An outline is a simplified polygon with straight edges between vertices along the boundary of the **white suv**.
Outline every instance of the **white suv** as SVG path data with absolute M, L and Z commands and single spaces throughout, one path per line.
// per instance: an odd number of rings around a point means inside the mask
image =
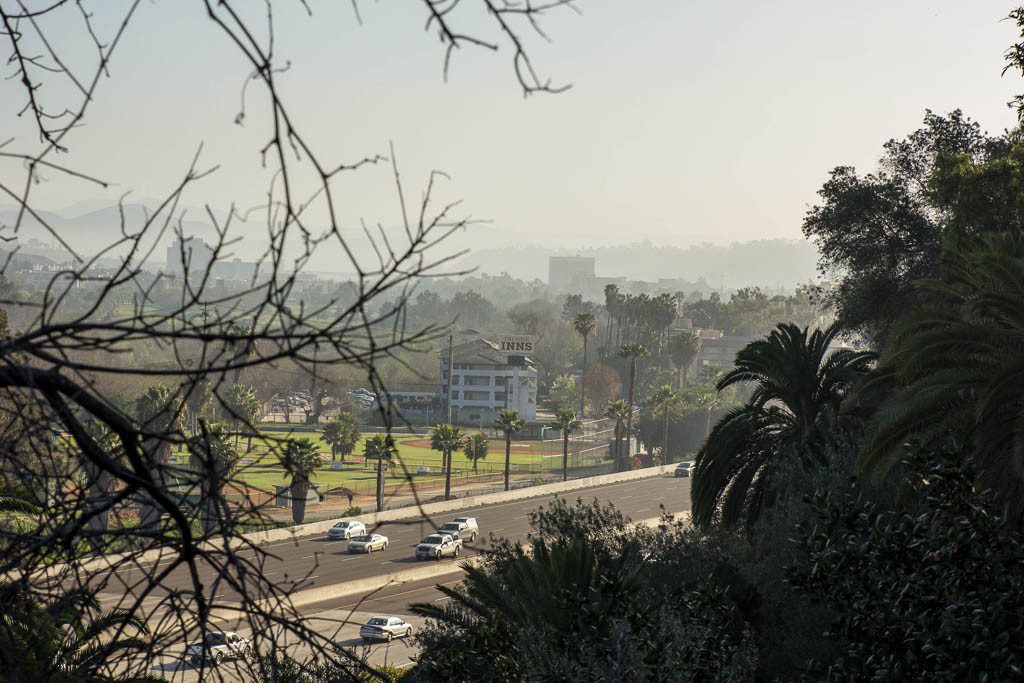
M 478 528 L 474 518 L 458 518 L 439 527 L 438 532 L 442 534 L 457 534 L 466 542 L 475 542 L 478 535 Z M 472 526 L 469 524 L 472 520 Z
M 329 529 L 328 533 L 329 539 L 341 539 L 348 540 L 356 536 L 366 535 L 366 527 L 362 522 L 351 520 L 349 521 L 340 521 Z

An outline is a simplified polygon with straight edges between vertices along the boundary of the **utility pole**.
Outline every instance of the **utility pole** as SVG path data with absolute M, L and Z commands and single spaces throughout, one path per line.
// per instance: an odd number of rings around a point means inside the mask
M 447 370 L 447 389 L 446 412 L 446 424 L 452 424 L 452 403 L 453 351 L 453 335 L 449 333 L 449 340 Z

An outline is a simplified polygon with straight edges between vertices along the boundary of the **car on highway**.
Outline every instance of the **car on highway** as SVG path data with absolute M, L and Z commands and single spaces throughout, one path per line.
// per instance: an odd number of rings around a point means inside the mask
M 395 638 L 407 637 L 413 635 L 413 626 L 399 617 L 391 616 L 373 616 L 360 629 L 360 636 L 364 641 L 379 640 L 390 641 Z
M 375 551 L 385 550 L 388 546 L 389 540 L 387 536 L 380 534 L 363 534 L 352 538 L 349 543 L 348 550 L 351 553 L 363 552 L 369 554 Z
M 690 477 L 692 471 L 693 465 L 693 461 L 684 461 L 677 465 L 674 471 L 674 477 Z
M 478 535 L 478 529 L 474 518 L 460 518 L 448 523 L 441 525 L 438 530 L 438 533 L 445 534 L 457 534 L 466 542 L 475 542 Z M 473 525 L 471 528 L 470 523 L 464 520 L 473 520 Z
M 435 559 L 439 560 L 443 557 L 448 556 L 453 556 L 457 557 L 461 552 L 462 546 L 462 540 L 456 535 L 437 533 L 439 534 L 432 534 L 424 539 L 417 545 L 415 553 L 417 560 L 424 559 Z
M 249 659 L 253 654 L 251 642 L 247 639 L 231 631 L 211 631 L 206 634 L 202 642 L 188 646 L 185 652 L 185 659 L 194 667 L 201 667 L 204 660 L 215 665 L 219 665 L 224 661 L 230 659 Z
M 331 527 L 328 532 L 329 539 L 341 539 L 348 540 L 354 537 L 367 534 L 365 525 L 361 522 L 354 520 L 343 520 Z

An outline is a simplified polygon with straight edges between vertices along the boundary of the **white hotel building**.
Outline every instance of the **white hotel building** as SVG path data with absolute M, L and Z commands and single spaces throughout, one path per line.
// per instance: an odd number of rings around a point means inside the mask
M 462 332 L 463 341 L 452 348 L 453 364 L 451 394 L 452 423 L 470 426 L 490 426 L 501 409 L 515 409 L 526 422 L 536 422 L 537 404 L 537 373 L 535 365 L 529 357 L 519 356 L 520 362 L 512 365 L 516 357 L 500 352 L 498 344 L 482 338 L 473 329 Z M 442 411 L 446 408 L 449 392 L 448 381 L 448 361 L 449 351 L 446 347 L 440 353 L 439 391 Z

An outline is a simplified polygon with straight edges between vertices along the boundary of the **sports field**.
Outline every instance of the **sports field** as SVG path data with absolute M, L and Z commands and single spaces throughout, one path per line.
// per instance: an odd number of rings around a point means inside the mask
M 283 429 L 264 429 L 261 437 L 253 439 L 252 450 L 246 453 L 246 439 L 239 440 L 238 451 L 241 459 L 237 479 L 251 486 L 272 491 L 275 484 L 288 484 L 288 478 L 279 463 L 279 454 L 288 438 L 307 438 L 313 440 L 325 457 L 324 465 L 313 478 L 313 483 L 329 489 L 344 486 L 359 490 L 366 490 L 374 485 L 376 474 L 373 468 L 373 461 L 365 463 L 362 456 L 365 435 L 344 463 L 330 463 L 330 448 L 317 432 Z M 429 437 L 422 435 L 395 435 L 399 461 L 389 469 L 387 478 L 391 484 L 407 473 L 414 480 L 421 481 L 441 477 L 442 453 L 429 449 Z M 511 460 L 513 471 L 537 473 L 561 467 L 561 446 L 559 442 L 513 441 Z M 480 473 L 504 471 L 504 441 L 491 439 L 489 445 L 488 456 L 477 464 Z M 472 473 L 472 464 L 461 451 L 453 453 L 453 474 Z

